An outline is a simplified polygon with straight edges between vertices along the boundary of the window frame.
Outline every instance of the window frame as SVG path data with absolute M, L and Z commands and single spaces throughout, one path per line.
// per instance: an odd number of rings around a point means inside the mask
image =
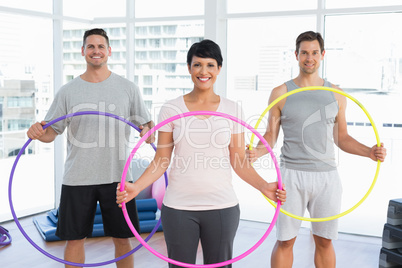
M 135 36 L 141 37 L 149 29 L 145 28 L 144 29 L 136 28 L 135 25 L 142 22 L 156 23 L 170 21 L 180 21 L 193 20 L 204 21 L 204 37 L 215 41 L 220 45 L 224 59 L 226 58 L 227 46 L 227 21 L 234 19 L 269 17 L 316 16 L 317 25 L 315 30 L 323 33 L 325 40 L 325 17 L 329 15 L 340 15 L 374 13 L 389 13 L 402 12 L 402 5 L 347 8 L 337 8 L 329 9 L 325 8 L 325 0 L 317 0 L 317 8 L 310 10 L 301 10 L 261 12 L 228 14 L 226 8 L 228 0 L 204 0 L 204 8 L 205 12 L 203 15 L 167 17 L 135 18 L 135 0 L 126 0 L 126 16 L 122 17 L 104 18 L 96 18 L 89 20 L 67 16 L 63 16 L 63 2 L 68 0 L 53 0 L 53 13 L 33 11 L 20 8 L 13 8 L 4 6 L 0 6 L 0 12 L 27 16 L 31 17 L 50 18 L 53 22 L 53 35 L 54 39 L 53 62 L 54 69 L 53 78 L 53 86 L 55 95 L 63 84 L 63 34 L 67 34 L 73 36 L 77 35 L 77 38 L 82 38 L 81 32 L 75 32 L 63 33 L 63 23 L 68 22 L 82 23 L 87 25 L 96 24 L 125 24 L 127 41 L 125 45 L 126 47 L 126 76 L 130 81 L 135 81 L 135 71 L 134 67 L 136 63 Z M 57 207 L 60 197 L 60 193 L 62 178 L 64 171 L 64 144 L 62 138 L 57 138 L 55 142 L 55 153 L 54 157 L 55 167 L 55 207 Z M 223 68 L 215 85 L 217 94 L 227 98 L 227 75 L 226 68 Z M 162 33 L 169 34 L 172 29 L 167 29 L 161 28 Z M 321 66 L 325 69 L 325 63 Z

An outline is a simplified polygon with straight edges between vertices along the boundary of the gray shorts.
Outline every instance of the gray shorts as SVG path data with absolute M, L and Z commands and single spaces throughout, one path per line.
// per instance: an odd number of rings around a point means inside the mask
M 342 186 L 337 170 L 324 172 L 310 172 L 281 168 L 281 174 L 287 193 L 287 198 L 282 208 L 291 213 L 298 216 L 303 216 L 307 207 L 311 218 L 320 218 L 333 216 L 339 214 L 341 208 Z M 277 238 L 280 241 L 286 241 L 296 237 L 300 228 L 302 221 L 280 213 L 278 219 L 276 226 Z M 337 239 L 338 235 L 338 219 L 321 222 L 311 222 L 312 230 L 312 234 L 331 240 Z

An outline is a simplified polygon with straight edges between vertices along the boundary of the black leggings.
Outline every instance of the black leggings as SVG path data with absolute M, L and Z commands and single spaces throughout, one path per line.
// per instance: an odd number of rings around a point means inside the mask
M 223 209 L 199 211 L 178 210 L 162 205 L 161 216 L 166 244 L 169 258 L 186 263 L 195 264 L 198 245 L 201 240 L 202 251 L 203 249 L 204 264 L 208 264 L 222 262 L 232 258 L 233 250 L 233 242 L 239 224 L 240 214 L 239 204 L 233 207 Z M 168 263 L 170 268 L 183 267 Z M 231 267 L 231 265 L 221 267 Z

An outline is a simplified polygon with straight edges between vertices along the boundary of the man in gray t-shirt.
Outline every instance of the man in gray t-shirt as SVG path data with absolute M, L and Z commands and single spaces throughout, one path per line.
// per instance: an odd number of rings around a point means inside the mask
M 345 114 L 346 104 L 346 97 L 327 91 L 304 91 L 290 96 L 277 103 L 269 112 L 267 129 L 264 137 L 272 148 L 276 143 L 281 125 L 284 135 L 281 159 L 281 173 L 287 192 L 287 200 L 283 207 L 287 211 L 295 215 L 302 216 L 307 208 L 312 218 L 320 218 L 332 216 L 339 214 L 341 201 L 341 185 L 335 164 L 334 143 L 345 152 L 370 158 L 375 161 L 385 161 L 386 151 L 383 145 L 370 147 L 363 145 L 348 134 Z M 340 89 L 319 76 L 319 66 L 325 55 L 324 42 L 320 33 L 310 31 L 300 34 L 296 41 L 296 48 L 295 55 L 299 65 L 299 76 L 273 89 L 268 103 L 271 103 L 282 95 L 301 87 L 316 86 L 325 86 Z M 271 268 L 284 267 L 292 268 L 293 260 L 293 247 L 300 227 L 301 221 L 280 213 L 277 223 L 277 242 L 272 252 L 271 261 Z M 322 222 L 312 222 L 312 229 L 315 245 L 315 255 L 314 259 L 315 267 L 335 268 L 336 259 L 332 241 L 337 238 L 337 220 Z M 255 149 L 247 152 L 250 162 L 267 153 L 267 149 L 259 142 Z
M 133 236 L 125 221 L 122 213 L 116 203 L 115 195 L 117 184 L 120 180 L 127 157 L 127 143 L 131 130 L 130 126 L 114 118 L 94 115 L 77 116 L 62 120 L 43 130 L 43 125 L 52 120 L 70 113 L 81 111 L 98 111 L 111 113 L 131 121 L 142 129 L 140 136 L 144 135 L 153 125 L 150 115 L 143 101 L 138 88 L 135 84 L 108 70 L 107 61 L 111 53 L 108 36 L 103 29 L 93 29 L 85 32 L 83 39 L 82 55 L 87 63 L 86 72 L 62 87 L 58 92 L 44 120 L 31 126 L 27 133 L 29 138 L 39 140 L 43 142 L 51 142 L 67 128 L 67 151 L 59 211 L 59 219 L 56 233 L 62 240 L 67 240 L 65 252 L 65 260 L 80 263 L 85 262 L 84 240 L 91 235 L 97 202 L 100 204 L 105 235 L 112 237 L 115 245 L 115 252 L 117 257 L 129 252 L 132 248 L 129 238 Z M 126 203 L 133 222 L 137 229 L 139 225 L 135 202 Z M 117 263 L 117 267 L 133 267 L 133 254 Z M 150 136 L 146 142 L 154 142 L 154 136 Z

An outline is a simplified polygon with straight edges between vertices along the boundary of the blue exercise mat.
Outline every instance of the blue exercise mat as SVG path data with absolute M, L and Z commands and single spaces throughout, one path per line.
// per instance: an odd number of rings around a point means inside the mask
M 145 220 L 138 222 L 140 223 L 140 227 L 141 233 L 150 233 L 155 227 L 158 222 L 158 220 Z M 158 231 L 163 231 L 162 224 L 160 224 L 157 230 Z
M 61 239 L 55 235 L 57 226 L 46 214 L 41 216 L 37 216 L 32 219 L 39 232 L 44 240 L 49 242 L 54 241 L 60 241 Z M 141 233 L 148 233 L 152 231 L 157 224 L 158 220 L 145 220 L 140 222 L 140 227 Z M 94 224 L 93 228 L 92 237 L 100 237 L 104 236 L 103 224 Z M 162 231 L 162 225 L 160 225 L 156 231 Z
M 52 221 L 47 215 L 42 215 L 44 216 L 38 216 L 33 218 L 33 221 L 39 232 L 45 241 L 60 241 L 61 239 L 55 235 L 57 226 L 57 224 Z M 104 236 L 103 224 L 94 224 L 93 228 L 92 237 L 100 237 Z
M 157 203 L 155 199 L 139 199 L 141 200 L 136 200 L 141 233 L 147 233 L 152 231 L 156 225 L 158 221 L 156 218 L 157 207 Z M 60 238 L 55 235 L 56 230 L 57 226 L 58 216 L 58 209 L 53 209 L 46 214 L 48 215 L 38 216 L 33 218 L 33 221 L 39 232 L 45 241 L 60 241 Z M 102 217 L 100 207 L 98 203 L 95 217 L 94 222 L 92 237 L 97 237 L 104 236 Z M 162 225 L 160 225 L 156 231 L 162 231 Z
M 157 203 L 155 199 L 144 199 L 142 200 L 136 200 L 137 206 L 139 221 L 148 220 L 156 220 Z M 103 223 L 100 206 L 98 202 L 94 220 L 94 224 L 99 224 Z M 47 213 L 48 216 L 56 225 L 58 221 L 58 209 L 54 209 L 48 212 Z
M 48 212 L 47 211 L 47 215 L 51 221 L 53 221 L 56 225 L 58 221 L 58 209 L 54 209 Z M 103 223 L 102 216 L 101 214 L 95 214 L 94 220 L 94 224 L 101 224 Z M 100 210 L 99 211 L 100 213 Z
M 148 199 L 136 199 L 137 210 L 138 212 L 147 211 L 151 211 L 155 212 L 158 210 L 157 203 L 156 199 L 152 198 Z

